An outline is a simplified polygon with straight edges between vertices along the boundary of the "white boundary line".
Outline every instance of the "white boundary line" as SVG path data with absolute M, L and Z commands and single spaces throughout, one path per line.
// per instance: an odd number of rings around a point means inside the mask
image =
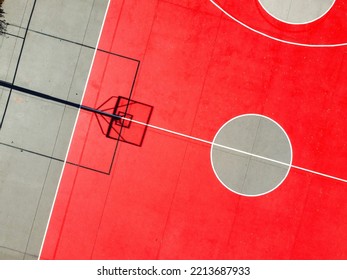
M 326 15 L 332 8 L 336 2 L 336 0 L 333 0 L 329 8 L 322 14 L 310 20 L 303 22 L 292 22 L 281 19 L 278 17 L 272 14 L 271 13 L 263 4 L 261 1 L 262 0 L 258 0 L 258 2 L 265 12 L 272 17 L 279 21 L 287 24 L 299 26 L 300 25 L 309 24 L 314 22 L 320 19 Z
M 234 17 L 226 11 L 219 5 L 213 0 L 209 0 L 214 6 L 231 19 L 247 29 L 260 35 L 275 41 L 291 45 L 303 47 L 319 48 L 323 48 L 342 47 L 347 46 L 347 42 L 340 43 L 334 44 L 308 44 L 290 41 L 289 41 L 272 36 L 253 28 L 239 20 Z
M 64 161 L 64 162 L 63 166 L 58 183 L 57 189 L 56 190 L 48 220 L 40 250 L 38 258 L 38 260 L 40 260 L 47 233 L 48 229 L 51 219 L 54 207 L 57 197 L 64 171 L 71 146 L 74 134 L 77 124 L 81 109 L 79 109 L 76 117 L 73 129 Z M 96 55 L 98 48 L 101 36 L 106 19 L 106 18 L 109 8 L 111 0 L 108 0 L 108 3 L 100 30 L 95 50 L 93 56 L 89 71 L 85 85 L 81 101 L 81 105 L 82 104 L 86 93 L 86 91 L 91 73 Z
M 347 183 L 347 179 L 345 179 L 330 175 L 316 171 L 305 168 L 298 166 L 286 163 L 272 159 L 255 154 L 244 151 L 234 148 L 219 144 L 217 144 L 213 142 L 196 137 L 185 134 L 171 130 L 157 126 L 149 124 L 147 124 L 143 122 L 132 119 L 121 117 L 122 119 L 148 127 L 157 130 L 161 131 L 178 136 L 192 140 L 204 143 L 212 146 L 216 146 L 222 148 L 242 154 L 251 156 L 268 161 L 286 166 L 300 170 L 317 175 L 328 178 L 336 180 L 342 182 Z
M 213 143 L 210 150 L 210 159 L 212 168 L 217 178 L 224 187 L 233 192 L 239 195 L 250 197 L 254 197 L 264 195 L 269 193 L 273 191 L 279 187 L 285 180 L 288 177 L 292 163 L 293 157 L 293 151 L 292 147 L 291 142 L 288 135 L 281 125 L 272 119 L 264 115 L 256 114 L 245 114 L 237 116 L 231 119 L 221 126 L 217 132 L 212 142 Z M 249 194 L 238 192 L 233 189 L 225 183 L 223 181 L 219 176 L 215 168 L 213 160 L 213 146 L 220 146 L 215 142 L 218 135 L 223 129 L 225 127 L 232 122 L 243 117 L 256 117 L 265 119 L 269 121 L 273 124 L 276 125 L 285 136 L 288 143 L 288 147 L 290 150 L 290 163 L 285 164 L 279 161 L 257 155 L 255 157 L 264 159 L 267 161 L 269 161 L 283 165 L 287 167 L 287 171 L 285 175 L 275 186 L 265 192 L 254 194 Z M 254 157 L 254 153 L 247 153 L 249 155 Z M 247 152 L 240 151 L 244 154 Z

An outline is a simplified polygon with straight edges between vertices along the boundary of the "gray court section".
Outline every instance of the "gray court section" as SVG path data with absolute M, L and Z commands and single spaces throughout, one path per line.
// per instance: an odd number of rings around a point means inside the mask
M 292 155 L 291 145 L 286 134 L 278 124 L 271 120 L 265 117 L 257 115 L 245 115 L 236 118 L 230 121 L 223 126 L 217 134 L 211 149 L 211 159 L 215 174 L 224 186 L 233 191 L 239 194 L 251 196 L 264 194 L 274 189 L 283 181 L 287 174 L 290 167 L 285 165 L 242 153 L 241 151 L 289 164 L 291 163 Z
M 37 259 L 43 238 L 62 168 L 77 113 L 77 109 L 72 109 L 52 102 L 0 87 L 0 118 L 5 117 L 0 132 L 0 259 Z M 74 102 L 80 102 L 81 100 L 108 1 L 104 0 L 5 0 L 3 6 L 6 13 L 6 20 L 9 24 L 6 36 L 0 37 L 0 79 L 16 85 Z
M 271 15 L 279 20 L 289 23 L 296 24 L 301 24 L 311 22 L 321 17 L 328 12 L 334 3 L 335 0 L 258 0 L 264 9 Z

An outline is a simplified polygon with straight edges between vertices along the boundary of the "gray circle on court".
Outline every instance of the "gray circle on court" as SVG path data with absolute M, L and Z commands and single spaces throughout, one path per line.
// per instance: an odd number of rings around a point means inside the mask
M 317 20 L 322 17 L 331 9 L 335 2 L 335 0 L 258 0 L 260 4 L 266 12 L 276 19 L 289 24 L 305 24 L 310 23 Z
M 281 126 L 270 118 L 256 114 L 245 114 L 232 119 L 223 125 L 217 133 L 213 141 L 211 148 L 211 161 L 214 172 L 219 181 L 228 189 L 238 194 L 248 196 L 257 196 L 265 194 L 275 189 L 284 181 L 288 174 L 292 163 L 292 147 L 288 136 Z

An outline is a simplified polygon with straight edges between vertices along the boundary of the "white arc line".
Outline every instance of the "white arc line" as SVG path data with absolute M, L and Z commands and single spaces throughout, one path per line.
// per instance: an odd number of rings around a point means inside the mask
M 121 119 L 135 123 L 141 125 L 149 127 L 153 129 L 161 131 L 178 136 L 186 138 L 207 144 L 236 152 L 254 157 L 279 164 L 300 170 L 317 175 L 328 178 L 347 183 L 347 180 L 345 179 L 330 175 L 316 171 L 305 168 L 291 164 L 286 163 L 265 157 L 255 154 L 244 151 L 216 143 L 196 137 L 164 128 L 139 121 L 132 119 L 127 118 L 125 117 L 121 117 Z
M 347 42 L 334 44 L 308 44 L 289 41 L 275 37 L 260 31 L 254 28 L 253 28 L 239 20 L 230 14 L 225 10 L 218 4 L 213 0 L 209 0 L 212 4 L 228 17 L 242 26 L 260 35 L 275 41 L 287 44 L 292 45 L 303 47 L 319 48 L 323 48 L 342 47 L 347 46 Z

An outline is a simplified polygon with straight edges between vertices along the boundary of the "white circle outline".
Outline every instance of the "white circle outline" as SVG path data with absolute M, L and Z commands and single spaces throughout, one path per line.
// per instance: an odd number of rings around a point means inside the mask
M 231 119 L 222 125 L 217 132 L 214 137 L 212 143 L 210 151 L 210 159 L 212 168 L 215 175 L 218 180 L 224 187 L 230 191 L 235 193 L 236 194 L 247 197 L 256 197 L 268 194 L 278 188 L 284 181 L 288 176 L 291 169 L 293 158 L 293 151 L 291 142 L 289 136 L 280 124 L 271 118 L 264 115 L 253 113 L 248 113 L 250 114 L 245 114 L 239 115 Z M 224 127 L 231 122 L 237 119 L 246 116 L 256 116 L 264 118 L 269 120 L 278 126 L 282 131 L 287 138 L 289 144 L 290 152 L 290 163 L 284 163 L 284 165 L 288 166 L 288 169 L 286 174 L 283 178 L 277 185 L 277 186 L 266 192 L 258 194 L 252 195 L 241 193 L 229 188 L 219 177 L 214 167 L 212 156 L 213 149 L 215 142 L 217 136 Z
M 336 2 L 336 0 L 333 0 L 333 1 L 330 7 L 321 15 L 311 20 L 304 22 L 300 22 L 298 23 L 286 21 L 275 16 L 268 11 L 261 2 L 261 0 L 257 0 L 260 5 L 267 14 L 277 20 L 283 23 L 291 25 L 296 25 L 296 26 L 308 24 L 312 23 L 320 19 L 326 15 L 332 8 Z

